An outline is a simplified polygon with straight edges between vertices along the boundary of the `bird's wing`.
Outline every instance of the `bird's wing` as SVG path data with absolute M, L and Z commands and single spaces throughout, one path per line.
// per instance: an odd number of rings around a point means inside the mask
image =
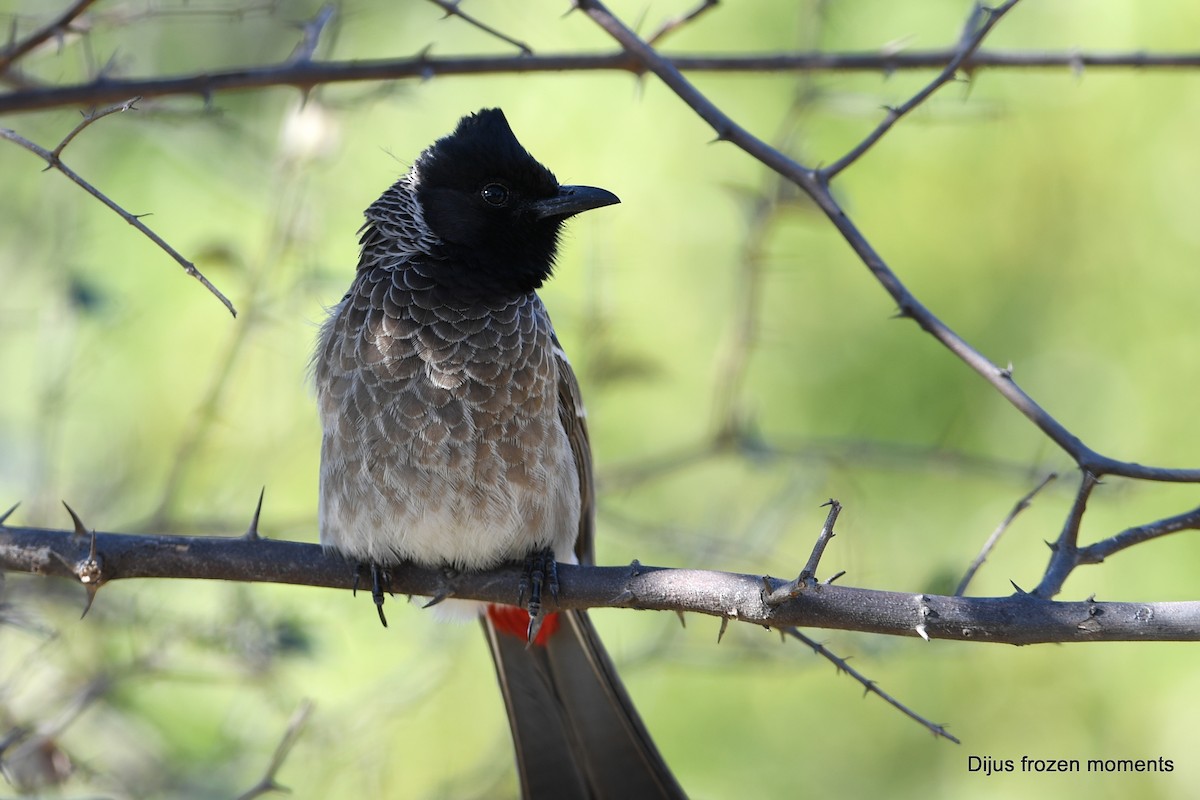
M 552 339 L 558 376 L 558 407 L 559 417 L 570 444 L 578 475 L 580 491 L 580 515 L 578 535 L 575 546 L 575 551 L 581 565 L 594 563 L 594 544 L 595 498 L 592 457 L 586 421 L 586 412 L 583 405 L 578 381 L 562 347 L 554 335 Z

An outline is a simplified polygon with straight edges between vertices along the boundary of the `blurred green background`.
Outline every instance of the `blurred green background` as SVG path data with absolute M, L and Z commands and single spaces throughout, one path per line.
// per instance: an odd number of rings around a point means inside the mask
M 14 523 L 69 528 L 60 499 L 101 530 L 238 535 L 265 484 L 264 535 L 314 542 L 319 428 L 305 370 L 319 322 L 351 281 L 362 210 L 465 112 L 500 105 L 525 146 L 564 181 L 606 186 L 624 202 L 571 223 L 546 301 L 583 382 L 601 483 L 599 559 L 794 576 L 806 558 L 831 495 L 846 506 L 823 571 L 848 570 L 844 584 L 916 592 L 949 592 L 998 520 L 1051 469 L 1063 474 L 1016 523 L 970 590 L 987 596 L 1036 585 L 1077 483 L 1069 461 L 981 380 L 906 321 L 824 218 L 709 129 L 660 83 L 615 72 L 463 77 L 317 88 L 303 107 L 293 89 L 157 99 L 94 125 L 66 149 L 64 159 L 199 265 L 239 308 L 237 321 L 146 239 L 24 150 L 0 145 L 0 506 L 22 501 Z M 850 215 L 919 298 L 1093 447 L 1117 457 L 1173 467 L 1200 463 L 1200 222 L 1200 75 L 1193 71 L 990 71 L 939 92 L 834 184 Z M 232 798 L 256 783 L 302 698 L 316 707 L 278 778 L 300 798 L 484 798 L 516 795 L 506 723 L 483 642 L 475 626 L 438 625 L 418 610 L 396 606 L 384 631 L 365 597 L 298 587 L 137 581 L 108 586 L 82 622 L 83 591 L 68 584 L 7 575 L 0 640 L 0 728 L 65 720 L 57 740 L 77 766 L 62 796 Z M 852 797 L 1200 797 L 1193 739 L 1200 698 L 1195 644 L 1004 647 L 814 632 L 888 691 L 962 738 L 961 747 L 936 740 L 800 646 L 754 627 L 733 625 L 718 647 L 716 620 L 602 610 L 595 619 L 662 751 L 694 798 L 815 793 Z M 238 4 L 98 2 L 88 32 L 33 53 L 21 67 L 38 81 L 73 82 L 105 68 L 124 76 L 177 74 L 284 60 L 319 3 L 248 4 L 246 14 L 204 13 Z M 966 2 L 755 3 L 724 4 L 664 43 L 666 53 L 717 53 L 941 47 L 958 40 Z M 695 83 L 736 120 L 809 164 L 832 162 L 933 75 L 694 75 Z M 1029 0 L 1001 22 L 988 47 L 1163 51 L 1195 48 L 1198 4 Z M 318 56 L 368 58 L 513 52 L 511 48 L 426 4 L 347 1 L 338 9 Z M 1064 599 L 1194 600 L 1200 543 L 1180 533 L 1076 572 Z M 612 41 L 564 2 L 509 0 L 464 7 L 542 53 L 612 51 Z M 1109 481 L 1095 493 L 1082 532 L 1086 542 L 1196 505 L 1197 488 Z M 1171 774 L 1075 776 L 970 774 L 968 755 L 1015 758 L 1173 758 Z M 0 124 L 50 148 L 78 122 L 76 110 L 5 116 Z M 638 0 L 613 7 L 645 33 L 692 4 Z M 0 21 L 28 32 L 51 12 L 41 3 L 0 1 Z M 733 420 L 753 447 L 716 453 L 705 445 Z

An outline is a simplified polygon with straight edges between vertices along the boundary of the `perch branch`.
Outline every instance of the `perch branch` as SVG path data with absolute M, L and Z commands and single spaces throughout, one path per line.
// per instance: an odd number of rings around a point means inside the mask
M 962 598 L 873 590 L 821 583 L 774 607 L 765 602 L 765 590 L 784 586 L 787 581 L 748 574 L 642 566 L 584 567 L 563 564 L 559 566 L 560 589 L 557 601 L 548 608 L 627 608 L 698 613 L 768 627 L 800 627 L 850 630 L 891 635 L 1016 644 L 1113 641 L 1200 641 L 1200 602 L 1054 602 L 1029 595 L 989 598 Z M 128 578 L 200 579 L 274 583 L 350 589 L 355 581 L 354 566 L 314 544 L 262 539 L 135 535 L 112 533 L 95 533 L 96 550 L 105 572 L 94 579 L 100 587 Z M 89 540 L 70 531 L 5 526 L 0 529 L 0 569 L 79 580 L 74 567 L 89 557 Z M 391 569 L 391 588 L 398 594 L 440 595 L 508 604 L 515 604 L 523 567 L 514 564 L 487 571 L 449 576 L 442 571 L 403 564 Z M 374 613 L 367 598 L 361 613 Z

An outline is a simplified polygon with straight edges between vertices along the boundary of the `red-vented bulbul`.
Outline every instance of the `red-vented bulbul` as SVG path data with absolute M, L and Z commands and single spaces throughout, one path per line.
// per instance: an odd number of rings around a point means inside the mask
M 526 560 L 533 622 L 520 607 L 488 606 L 482 617 L 509 716 L 523 796 L 527 798 L 677 798 L 685 796 L 654 746 L 584 611 L 537 615 L 541 580 L 554 589 L 554 561 L 591 563 L 593 548 L 593 493 L 591 456 L 579 387 L 536 290 L 551 274 L 562 223 L 577 213 L 620 202 L 603 188 L 559 185 L 555 177 L 520 145 L 499 108 L 464 117 L 452 134 L 437 141 L 366 212 L 358 268 L 351 287 L 324 325 L 313 364 L 323 435 L 320 483 L 321 544 L 372 570 L 377 604 L 382 602 L 379 570 L 401 561 L 457 570 L 484 570 L 506 562 Z

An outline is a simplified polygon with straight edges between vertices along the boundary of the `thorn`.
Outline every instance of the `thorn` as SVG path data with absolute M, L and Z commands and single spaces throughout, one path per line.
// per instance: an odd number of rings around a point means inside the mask
M 99 589 L 100 588 L 98 584 L 91 584 L 85 586 L 87 597 L 86 603 L 80 618 L 81 619 L 85 618 L 92 606 Z
M 79 580 L 84 586 L 87 593 L 87 600 L 80 618 L 84 618 L 92 606 L 96 595 L 104 579 L 103 575 L 102 560 L 97 553 L 97 539 L 95 529 L 89 533 L 83 529 L 83 523 L 71 508 L 64 501 L 64 505 L 70 513 L 75 523 L 77 535 L 89 535 L 90 539 L 89 553 L 86 558 L 72 565 L 72 570 Z
M 1085 602 L 1091 603 L 1095 603 L 1096 601 L 1096 597 L 1095 592 L 1087 597 Z
M 930 638 L 927 633 L 925 624 L 921 623 L 916 626 L 915 631 L 921 638 L 927 642 L 929 642 Z
M 440 591 L 421 606 L 422 609 L 427 609 L 439 604 L 453 596 L 453 592 L 449 589 L 445 589 Z
M 258 540 L 260 537 L 258 532 L 258 528 L 265 492 L 265 485 L 260 491 L 260 495 L 258 499 L 257 505 L 248 528 L 243 537 L 246 540 Z
M 825 585 L 832 585 L 834 581 L 835 581 L 846 574 L 846 570 L 842 570 L 827 578 L 824 582 Z
M 726 631 L 728 627 L 729 621 L 729 617 L 722 616 L 721 623 L 717 639 L 717 643 L 720 644 Z
M 1029 594 L 1024 590 L 1020 586 L 1010 579 L 1010 583 L 1014 588 L 1019 595 L 1024 595 Z
M 682 628 L 686 629 L 686 619 L 685 615 L 683 611 L 676 610 L 676 614 Z
M 62 501 L 64 506 L 70 515 L 74 523 L 75 529 L 74 534 L 85 536 L 89 533 L 80 518 L 72 508 L 64 501 Z
M 21 504 L 18 502 L 12 506 L 0 516 L 0 527 L 4 526 L 4 525 L 7 520 L 19 506 Z

